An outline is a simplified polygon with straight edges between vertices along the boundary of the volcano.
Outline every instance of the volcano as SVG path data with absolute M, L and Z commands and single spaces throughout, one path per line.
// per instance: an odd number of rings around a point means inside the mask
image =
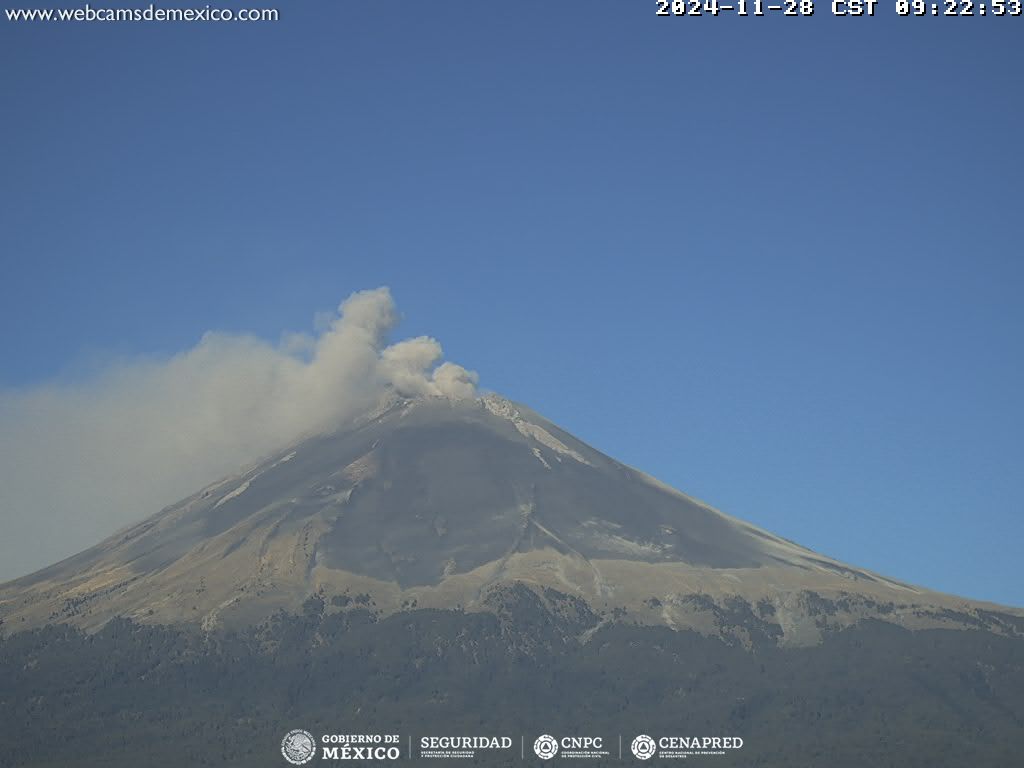
M 200 765 L 283 766 L 281 738 L 297 733 L 323 750 L 348 734 L 393 734 L 395 759 L 427 761 L 419 741 L 442 735 L 507 746 L 474 754 L 473 765 L 535 766 L 529 744 L 614 744 L 595 765 L 662 759 L 665 744 L 726 742 L 743 747 L 687 757 L 719 766 L 1001 766 L 1017 764 L 1024 738 L 1024 612 L 929 591 L 821 555 L 712 508 L 591 448 L 529 409 L 494 395 L 463 399 L 391 396 L 356 423 L 301 440 L 234 476 L 223 479 L 76 556 L 0 588 L 0 752 L 6 765 L 34 768 L 68 765 L 111 767 Z
M 834 560 L 725 514 L 599 452 L 526 407 L 492 394 L 473 399 L 389 397 L 377 410 L 340 430 L 304 439 L 235 476 L 225 478 L 78 555 L 0 588 L 0 617 L 14 630 L 62 621 L 93 631 L 116 616 L 152 624 L 188 624 L 207 630 L 248 626 L 278 611 L 297 611 L 311 598 L 324 600 L 330 611 L 360 604 L 381 617 L 416 609 L 496 610 L 511 589 L 572 596 L 603 622 L 620 621 L 732 637 L 747 643 L 755 629 L 782 645 L 813 645 L 826 632 L 872 618 L 910 629 L 982 627 L 998 634 L 1017 634 L 1022 612 L 933 592 Z

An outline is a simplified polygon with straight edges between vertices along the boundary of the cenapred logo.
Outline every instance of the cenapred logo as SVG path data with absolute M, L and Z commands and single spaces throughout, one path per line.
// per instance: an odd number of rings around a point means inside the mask
M 281 752 L 286 761 L 294 765 L 302 765 L 312 760 L 316 753 L 316 742 L 311 733 L 302 729 L 293 729 L 286 734 L 281 745 Z
M 534 744 L 534 750 L 537 756 L 543 760 L 547 760 L 557 755 L 559 749 L 557 740 L 551 735 L 544 734 L 537 738 Z
M 657 750 L 657 746 L 655 740 L 648 735 L 642 734 L 634 738 L 631 744 L 631 750 L 635 757 L 642 760 L 647 760 L 654 756 Z
M 633 739 L 630 746 L 633 754 L 637 759 L 645 761 L 655 757 L 662 758 L 685 758 L 693 756 L 719 756 L 727 754 L 727 751 L 741 749 L 744 743 L 742 737 L 700 736 L 660 736 L 656 738 L 641 733 Z

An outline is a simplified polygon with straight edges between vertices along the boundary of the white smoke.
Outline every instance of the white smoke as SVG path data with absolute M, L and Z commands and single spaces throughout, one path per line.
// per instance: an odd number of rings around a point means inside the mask
M 306 434 L 329 430 L 373 408 L 389 389 L 406 396 L 475 397 L 477 374 L 453 363 L 438 364 L 443 354 L 439 342 L 426 336 L 387 345 L 387 337 L 399 318 L 388 288 L 354 293 L 328 319 L 318 315 L 316 335 L 291 335 L 278 345 L 247 336 L 208 332 L 195 347 L 164 361 L 134 361 L 112 367 L 88 382 L 72 386 L 46 386 L 23 392 L 0 392 L 0 580 L 16 577 L 83 549 L 121 527 Z

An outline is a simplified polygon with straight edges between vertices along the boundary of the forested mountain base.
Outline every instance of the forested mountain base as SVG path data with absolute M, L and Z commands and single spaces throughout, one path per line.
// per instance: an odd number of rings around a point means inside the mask
M 692 632 L 609 623 L 581 632 L 587 622 L 569 611 L 554 615 L 525 593 L 496 613 L 414 610 L 378 619 L 369 607 L 353 603 L 340 611 L 311 598 L 300 615 L 281 614 L 245 632 L 214 634 L 114 620 L 92 636 L 63 625 L 10 634 L 0 641 L 0 766 L 282 766 L 280 739 L 292 727 L 322 733 L 392 733 L 412 735 L 512 735 L 592 733 L 621 734 L 625 743 L 637 734 L 741 736 L 745 747 L 728 756 L 692 757 L 686 764 L 761 766 L 1005 766 L 1018 764 L 1024 751 L 1024 640 L 983 631 L 929 630 L 912 632 L 875 620 L 827 635 L 822 645 L 781 649 L 768 640 L 747 647 Z M 525 763 L 515 753 L 514 765 L 540 764 L 527 747 Z M 613 765 L 638 763 L 627 750 Z

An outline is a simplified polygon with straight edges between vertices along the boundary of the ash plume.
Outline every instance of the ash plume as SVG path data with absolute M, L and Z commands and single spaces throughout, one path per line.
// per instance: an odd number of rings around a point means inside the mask
M 89 380 L 71 385 L 46 385 L 0 395 L 0 580 L 17 577 L 79 550 L 209 482 L 307 434 L 330 430 L 374 407 L 389 390 L 405 396 L 475 397 L 477 374 L 443 359 L 441 345 L 434 338 L 420 337 L 387 344 L 399 316 L 388 288 L 355 292 L 327 317 L 319 316 L 317 333 L 290 335 L 277 345 L 252 336 L 209 332 L 192 348 L 164 360 L 132 360 L 111 366 Z

